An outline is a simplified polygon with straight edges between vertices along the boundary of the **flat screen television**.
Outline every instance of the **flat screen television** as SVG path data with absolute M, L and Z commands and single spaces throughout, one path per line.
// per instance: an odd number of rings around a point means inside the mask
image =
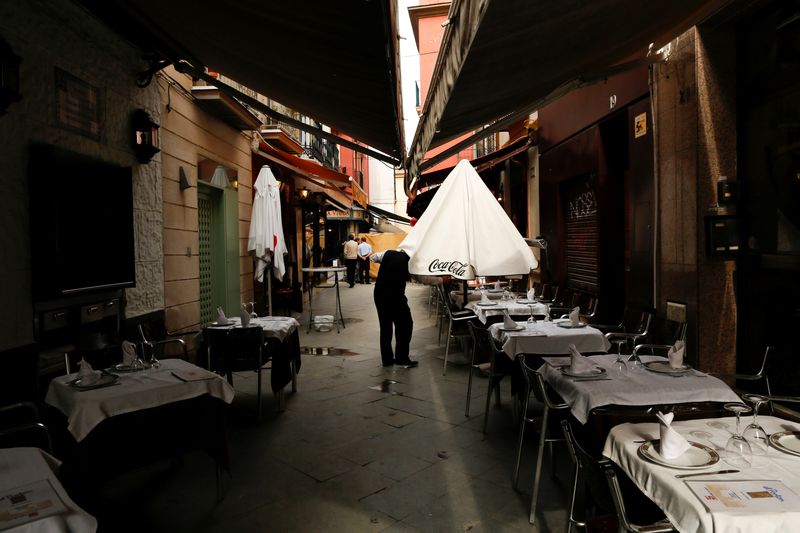
M 122 167 L 92 159 L 48 145 L 31 146 L 29 171 L 30 225 L 33 295 L 35 301 L 39 301 L 105 290 L 135 286 L 135 267 L 132 176 L 131 167 Z

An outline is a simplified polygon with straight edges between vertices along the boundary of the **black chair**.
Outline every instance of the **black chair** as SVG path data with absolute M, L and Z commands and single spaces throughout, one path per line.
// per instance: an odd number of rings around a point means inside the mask
M 494 392 L 495 396 L 496 406 L 500 407 L 500 383 L 503 377 L 511 376 L 514 370 L 514 363 L 491 336 L 491 331 L 487 328 L 479 328 L 470 323 L 469 326 L 476 341 L 473 347 L 473 351 L 479 346 L 486 347 L 489 357 L 489 365 L 486 375 L 488 379 L 488 387 L 485 404 L 483 428 L 483 433 L 486 433 L 492 394 Z
M 625 340 L 625 345 L 634 346 L 647 338 L 653 315 L 651 312 L 635 310 L 626 308 L 624 313 L 622 322 L 616 326 L 606 326 L 594 325 L 594 327 L 604 332 L 606 339 L 610 342 L 617 340 Z
M 487 341 L 487 336 L 485 335 L 486 327 L 469 321 L 468 325 L 473 341 L 473 345 L 471 362 L 468 381 L 465 414 L 466 418 L 470 416 L 470 412 L 471 394 L 474 371 L 480 371 L 483 365 L 487 364 L 490 360 L 492 347 Z
M 535 428 L 539 435 L 539 441 L 532 493 L 529 521 L 532 525 L 535 521 L 535 517 L 545 444 L 548 448 L 551 466 L 555 475 L 552 443 L 565 440 L 557 432 L 558 425 L 567 413 L 569 406 L 552 398 L 549 389 L 540 373 L 529 365 L 524 356 L 518 358 L 521 366 L 525 387 L 521 411 L 516 463 L 513 478 L 513 488 L 518 488 L 519 471 L 526 427 L 529 423 Z M 532 413 L 530 399 L 531 393 L 544 405 L 540 416 L 533 416 L 538 413 Z M 552 413 L 554 418 L 549 418 Z
M 721 378 L 732 378 L 753 383 L 762 381 L 764 384 L 764 389 L 766 396 L 773 398 L 769 377 L 770 362 L 773 355 L 776 350 L 774 346 L 766 346 L 761 363 L 756 372 L 752 373 L 737 373 L 733 374 L 713 373 L 712 375 Z M 784 399 L 792 397 L 785 396 Z M 788 402 L 793 400 L 784 400 Z
M 16 403 L 0 406 L 0 447 L 5 448 L 11 447 L 30 446 L 37 447 L 52 454 L 52 442 L 48 429 L 40 420 L 38 408 L 31 402 L 16 402 Z
M 262 411 L 262 371 L 271 360 L 262 328 L 258 327 L 238 328 L 228 329 L 224 344 L 221 348 L 219 363 L 221 370 L 226 377 L 229 384 L 233 385 L 233 372 L 248 371 L 254 371 L 257 375 L 257 415 L 260 420 Z M 280 411 L 284 409 L 284 400 L 283 389 L 277 393 Z
M 574 434 L 569 420 L 564 419 L 561 423 L 566 443 L 575 466 L 569 511 L 569 526 L 568 531 L 572 532 L 573 526 L 587 527 L 589 520 L 577 518 L 576 513 L 579 506 L 585 510 L 594 508 L 596 513 L 617 513 L 618 529 L 633 532 L 665 533 L 675 531 L 672 525 L 658 508 L 641 493 L 626 477 L 624 490 L 619 481 L 613 463 L 605 457 L 596 458 L 586 451 Z M 629 516 L 626 500 L 630 500 L 636 512 L 635 520 L 646 522 L 645 526 L 635 523 Z
M 645 354 L 654 355 L 666 355 L 677 341 L 686 341 L 687 323 L 675 321 L 659 317 L 654 317 L 648 329 L 647 335 L 649 343 L 635 344 L 633 352 L 634 355 L 641 355 Z
M 156 319 L 138 324 L 138 330 L 140 338 L 147 353 L 142 354 L 144 359 L 147 360 L 153 355 L 158 359 L 168 356 L 172 357 L 177 355 L 188 361 L 188 351 L 187 346 L 184 340 L 178 336 L 197 334 L 197 331 L 190 331 L 178 333 L 168 331 L 162 319 Z

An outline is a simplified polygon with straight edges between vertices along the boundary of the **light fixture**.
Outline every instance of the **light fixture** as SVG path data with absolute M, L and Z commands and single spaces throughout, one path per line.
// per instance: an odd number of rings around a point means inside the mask
M 137 109 L 134 113 L 132 118 L 133 132 L 133 147 L 137 160 L 141 163 L 149 163 L 153 156 L 159 152 L 159 137 L 158 133 L 159 125 L 152 121 L 147 112 L 142 109 Z
M 301 200 L 307 200 L 309 196 L 310 192 L 310 190 L 304 187 L 301 187 L 297 192 L 298 195 Z
M 234 175 L 230 180 L 230 182 L 234 190 L 238 190 L 238 175 Z
M 179 168 L 179 186 L 181 191 L 185 190 L 194 186 L 186 174 L 184 169 L 181 165 Z
M 19 101 L 22 97 L 20 93 L 19 80 L 19 65 L 21 61 L 20 57 L 14 54 L 10 46 L 4 39 L 0 38 L 0 116 L 4 115 L 10 104 Z
M 226 167 L 222 165 L 218 165 L 214 171 L 210 180 L 210 184 L 218 188 L 225 189 L 229 188 L 231 184 L 229 180 Z

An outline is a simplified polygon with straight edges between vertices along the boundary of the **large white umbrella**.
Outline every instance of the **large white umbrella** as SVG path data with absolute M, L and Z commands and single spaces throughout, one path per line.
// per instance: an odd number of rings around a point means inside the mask
M 458 279 L 467 280 L 480 276 L 528 275 L 538 264 L 531 249 L 486 185 L 467 160 L 462 160 L 454 168 L 439 188 L 426 210 L 398 247 L 410 256 L 409 270 L 412 275 L 448 275 Z
M 256 265 L 254 276 L 257 281 L 264 282 L 264 273 L 268 266 L 272 265 L 273 274 L 278 280 L 282 280 L 285 273 L 285 267 L 284 256 L 287 252 L 282 225 L 280 194 L 278 183 L 269 167 L 265 164 L 261 169 L 254 185 L 255 193 L 253 201 L 248 243 L 248 251 L 252 253 L 256 259 Z M 271 276 L 267 276 L 269 311 L 271 316 Z

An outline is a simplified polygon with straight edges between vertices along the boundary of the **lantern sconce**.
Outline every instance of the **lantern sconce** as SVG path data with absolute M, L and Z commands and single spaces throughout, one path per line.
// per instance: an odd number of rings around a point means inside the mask
M 302 188 L 298 189 L 297 193 L 300 199 L 304 201 L 307 200 L 310 194 L 310 190 L 304 187 L 300 187 Z
M 136 157 L 139 162 L 144 164 L 149 163 L 153 156 L 160 152 L 159 145 L 159 136 L 158 131 L 159 127 L 143 109 L 138 109 L 134 112 L 132 121 L 133 127 L 133 146 Z
M 21 100 L 19 66 L 22 58 L 14 54 L 9 44 L 0 36 L 0 116 L 4 115 L 8 107 L 13 103 Z

